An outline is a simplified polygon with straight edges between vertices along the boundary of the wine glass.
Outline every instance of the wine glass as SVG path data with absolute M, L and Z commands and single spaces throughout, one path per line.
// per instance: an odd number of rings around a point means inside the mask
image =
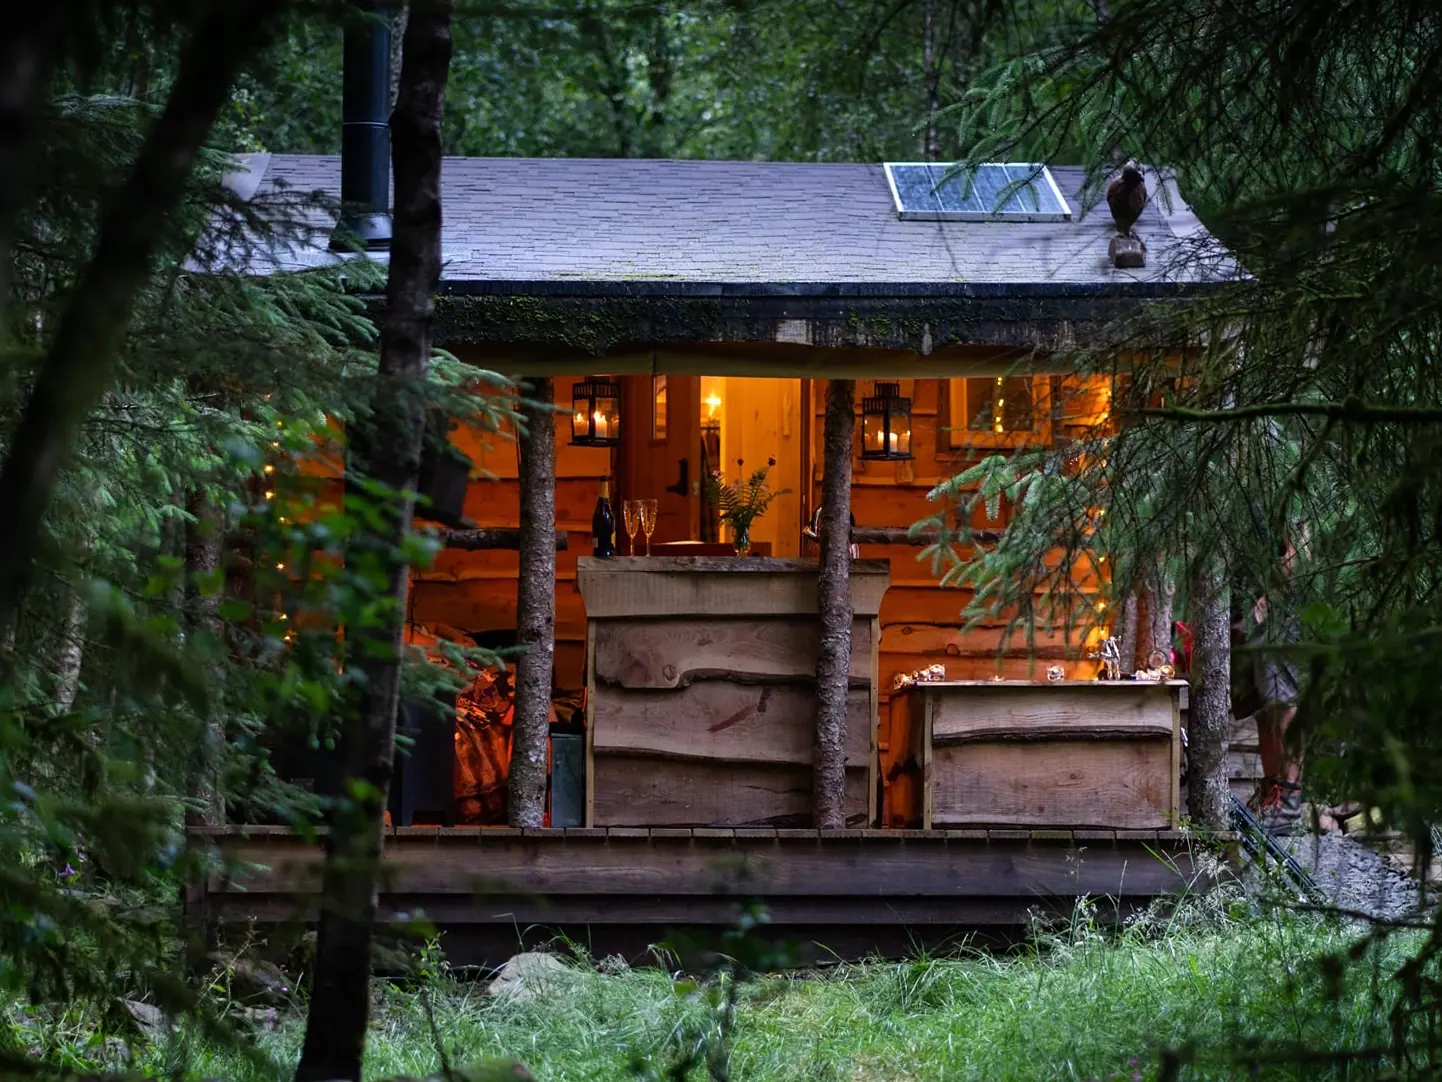
M 650 539 L 655 529 L 658 503 L 657 499 L 644 499 L 638 501 L 640 513 L 640 524 L 646 540 L 646 556 L 650 557 Z
M 624 500 L 623 505 L 623 521 L 629 540 L 629 555 L 634 556 L 634 538 L 640 526 L 640 500 Z

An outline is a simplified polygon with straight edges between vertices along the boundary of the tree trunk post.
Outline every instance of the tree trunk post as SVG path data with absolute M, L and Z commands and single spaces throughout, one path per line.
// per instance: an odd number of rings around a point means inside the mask
M 512 754 L 508 782 L 508 821 L 512 827 L 541 827 L 544 821 L 547 756 L 554 657 L 556 547 L 555 536 L 555 420 L 551 405 L 555 394 L 552 378 L 534 379 L 521 409 L 526 429 L 519 435 L 520 463 L 520 532 L 517 636 L 522 652 L 517 659 Z
M 1229 821 L 1230 796 L 1227 763 L 1230 716 L 1230 602 L 1225 570 L 1219 561 L 1209 561 L 1195 576 L 1192 592 L 1194 618 L 1189 727 L 1188 813 L 1194 820 L 1214 830 L 1225 830 Z
M 817 664 L 817 708 L 814 739 L 813 808 L 815 827 L 827 830 L 844 828 L 845 751 L 853 611 L 850 588 L 852 446 L 855 381 L 837 379 L 829 382 L 825 418 L 818 588 L 818 608 L 820 619 L 820 646 Z
M 394 220 L 369 452 L 370 475 L 393 494 L 379 519 L 356 540 L 386 566 L 386 616 L 372 627 L 356 628 L 349 662 L 359 670 L 356 714 L 348 720 L 340 742 L 342 779 L 367 783 L 358 799 L 342 798 L 332 813 L 324 866 L 311 1003 L 296 1079 L 300 1082 L 360 1079 L 369 1014 L 372 950 L 380 874 L 384 814 L 392 774 L 409 567 L 400 553 L 411 526 L 425 425 L 425 409 L 419 390 L 428 370 L 435 289 L 441 274 L 441 116 L 451 54 L 451 0 L 419 0 L 412 4 L 405 37 L 399 95 L 391 118 Z
M 1119 651 L 1123 670 L 1129 672 L 1135 671 L 1144 660 L 1138 648 L 1139 616 L 1139 601 L 1137 591 L 1131 588 L 1126 594 L 1122 605 L 1119 626 L 1113 629 L 1113 636 L 1119 640 Z

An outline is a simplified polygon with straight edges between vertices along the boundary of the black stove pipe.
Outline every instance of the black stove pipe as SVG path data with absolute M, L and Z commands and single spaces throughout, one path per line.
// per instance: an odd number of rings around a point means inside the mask
M 341 177 L 342 218 L 329 246 L 333 249 L 352 249 L 357 245 L 371 251 L 388 249 L 392 235 L 389 202 L 390 145 L 388 121 L 391 85 L 391 23 L 387 6 L 378 0 L 355 0 L 361 14 L 348 20 L 344 33 Z

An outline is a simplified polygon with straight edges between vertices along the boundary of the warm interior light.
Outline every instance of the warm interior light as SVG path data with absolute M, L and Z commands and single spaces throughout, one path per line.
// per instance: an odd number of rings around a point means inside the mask
M 704 401 L 708 409 L 708 419 L 714 418 L 722 403 L 721 397 L 713 391 Z

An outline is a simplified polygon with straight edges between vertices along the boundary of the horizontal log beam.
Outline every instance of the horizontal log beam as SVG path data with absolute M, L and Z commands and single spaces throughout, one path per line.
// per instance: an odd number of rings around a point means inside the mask
M 443 529 L 435 532 L 444 547 L 469 551 L 488 550 L 519 550 L 519 528 L 478 528 L 474 529 Z M 555 546 L 558 551 L 568 550 L 567 532 L 558 529 L 555 533 Z
M 939 533 L 934 527 L 919 531 L 914 538 L 908 527 L 856 526 L 852 530 L 852 541 L 857 544 L 906 545 L 920 547 L 936 543 Z M 971 530 L 970 537 L 976 541 L 995 542 L 1000 540 L 1003 531 L 991 530 Z
M 1192 868 L 1184 844 L 1156 831 L 835 831 L 755 829 L 591 829 L 581 836 L 551 829 L 510 833 L 432 829 L 393 833 L 385 844 L 386 894 L 471 895 L 491 893 L 624 898 L 674 896 L 883 898 L 981 898 L 1098 895 L 1159 895 L 1184 888 Z M 263 895 L 305 895 L 318 886 L 322 850 L 293 835 L 238 835 L 214 837 L 235 878 L 212 875 L 209 894 L 244 891 L 250 905 Z M 1144 856 L 1158 844 L 1173 854 L 1178 870 Z

